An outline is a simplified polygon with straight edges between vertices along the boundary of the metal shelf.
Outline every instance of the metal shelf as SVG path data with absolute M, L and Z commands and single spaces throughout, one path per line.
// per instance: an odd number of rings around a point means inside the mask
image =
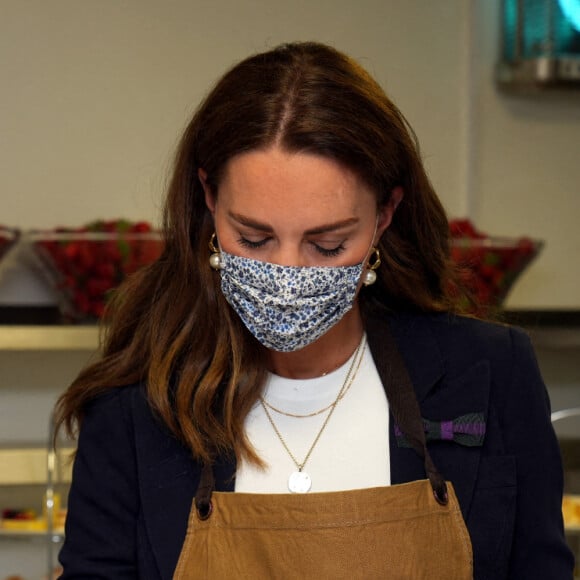
M 47 485 L 47 471 L 48 451 L 46 447 L 25 447 L 12 446 L 0 448 L 0 486 L 27 485 Z M 57 456 L 59 465 L 54 467 L 58 469 L 60 483 L 70 483 L 72 472 L 72 462 L 70 458 L 74 448 L 67 447 L 59 450 Z
M 27 540 L 38 539 L 46 542 L 48 534 L 47 530 L 19 530 L 3 528 L 0 522 L 0 539 L 9 539 L 11 540 L 16 539 Z M 64 530 L 57 530 L 51 533 L 50 536 L 52 543 L 61 543 L 64 539 Z
M 580 348 L 580 329 L 560 328 L 529 328 L 529 333 L 535 347 L 539 349 L 554 350 L 559 350 L 576 349 Z
M 84 326 L 47 325 L 43 326 L 17 326 L 5 325 L 0 327 L 0 350 L 7 351 L 20 351 L 24 350 L 43 351 L 93 351 L 99 349 L 99 327 L 90 325 Z
M 500 321 L 519 326 L 525 328 L 529 333 L 535 347 L 548 350 L 580 349 L 580 310 L 514 310 L 505 310 L 500 316 Z
M 100 345 L 99 335 L 100 327 L 96 325 L 61 325 L 57 324 L 37 325 L 20 325 L 0 324 L 0 350 L 9 351 L 31 350 L 40 351 L 96 351 Z M 513 309 L 504 311 L 499 317 L 499 321 L 524 327 L 529 331 L 536 347 L 550 349 L 573 349 L 580 348 L 580 310 L 523 310 Z

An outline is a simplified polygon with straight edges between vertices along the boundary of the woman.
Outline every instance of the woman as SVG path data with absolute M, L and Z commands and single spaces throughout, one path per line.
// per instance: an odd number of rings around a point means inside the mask
M 60 420 L 69 428 L 81 424 L 62 556 L 63 578 L 472 578 L 570 578 L 573 563 L 563 537 L 561 511 L 562 476 L 557 443 L 550 424 L 548 399 L 527 337 L 520 331 L 463 317 L 455 313 L 446 216 L 425 174 L 409 126 L 375 81 L 347 56 L 321 44 L 298 42 L 241 61 L 221 79 L 194 116 L 181 142 L 165 209 L 166 248 L 160 260 L 128 281 L 112 309 L 110 330 L 102 359 L 83 372 L 59 401 Z

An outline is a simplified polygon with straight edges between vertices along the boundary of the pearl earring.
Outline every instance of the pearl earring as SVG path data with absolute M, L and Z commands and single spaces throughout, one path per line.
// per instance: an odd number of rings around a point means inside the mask
M 215 244 L 216 237 L 216 233 L 214 232 L 211 237 L 209 243 L 209 247 L 212 252 L 209 259 L 209 263 L 212 269 L 217 270 L 221 269 L 223 267 L 223 263 L 221 253 L 219 249 Z
M 376 270 L 377 270 L 381 263 L 380 254 L 379 250 L 375 247 L 373 250 L 374 259 L 371 265 L 369 258 L 369 262 L 363 276 L 363 285 L 367 286 L 371 285 L 375 283 L 377 278 Z

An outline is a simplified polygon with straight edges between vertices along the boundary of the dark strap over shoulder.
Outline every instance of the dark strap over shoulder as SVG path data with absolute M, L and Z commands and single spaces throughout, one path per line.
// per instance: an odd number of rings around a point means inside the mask
M 389 328 L 385 312 L 378 313 L 370 310 L 364 315 L 366 330 L 374 339 L 369 345 L 379 376 L 383 379 L 389 405 L 394 418 L 401 430 L 406 436 L 414 450 L 423 458 L 426 473 L 432 487 L 435 498 L 440 505 L 446 505 L 448 501 L 447 487 L 444 479 L 435 466 L 427 449 L 426 440 L 420 409 L 408 371 Z
M 211 515 L 212 509 L 211 497 L 215 487 L 215 480 L 212 465 L 211 463 L 204 463 L 202 469 L 200 480 L 195 497 L 195 503 L 197 514 L 200 519 L 205 520 Z

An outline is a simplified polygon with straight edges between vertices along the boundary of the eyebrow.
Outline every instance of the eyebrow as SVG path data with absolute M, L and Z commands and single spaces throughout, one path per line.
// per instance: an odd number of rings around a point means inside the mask
M 310 235 L 319 234 L 333 231 L 358 223 L 359 219 L 354 217 L 339 221 L 318 226 L 305 231 L 305 234 Z M 262 223 L 244 215 L 230 212 L 229 216 L 240 224 L 265 233 L 272 233 L 273 229 L 270 225 Z

